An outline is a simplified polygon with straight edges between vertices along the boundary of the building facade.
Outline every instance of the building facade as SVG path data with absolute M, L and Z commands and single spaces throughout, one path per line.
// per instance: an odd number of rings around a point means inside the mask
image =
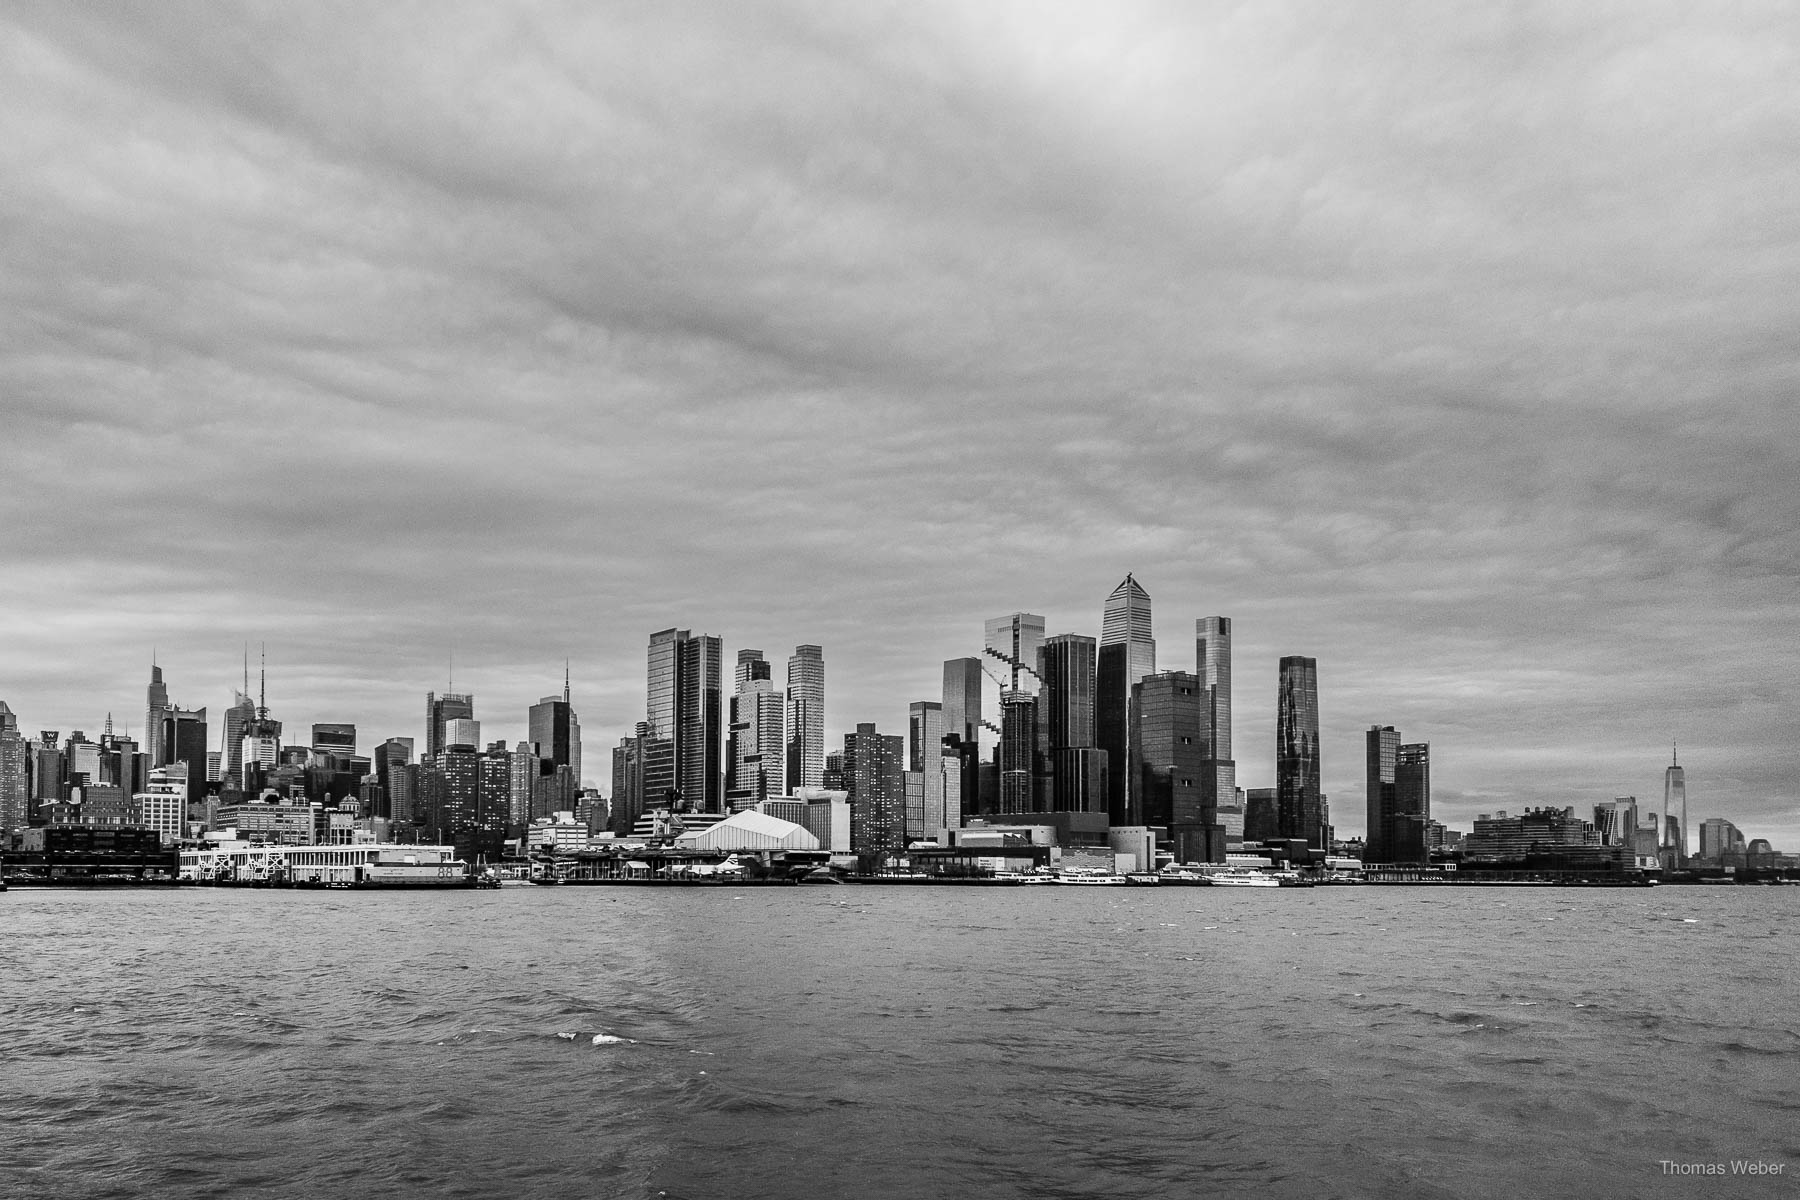
M 1277 708 L 1276 803 L 1279 837 L 1305 840 L 1310 848 L 1329 850 L 1331 837 L 1325 802 L 1321 792 L 1320 741 L 1316 659 L 1300 656 L 1290 656 L 1280 659 Z
M 787 786 L 791 788 L 822 786 L 825 764 L 825 667 L 821 646 L 808 644 L 797 646 L 788 660 L 784 717 L 785 734 L 788 744 L 785 773 Z
M 1150 596 L 1130 573 L 1105 599 L 1097 657 L 1095 695 L 1095 735 L 1097 747 L 1107 753 L 1110 769 L 1108 775 L 1108 811 L 1114 825 L 1138 825 L 1141 805 L 1136 795 L 1137 782 L 1128 766 L 1132 718 L 1132 686 L 1156 671 L 1156 664 Z

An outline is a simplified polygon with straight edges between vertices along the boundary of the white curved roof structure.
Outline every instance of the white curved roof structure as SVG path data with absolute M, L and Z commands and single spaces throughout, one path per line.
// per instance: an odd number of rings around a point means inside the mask
M 683 849 L 726 852 L 776 850 L 817 850 L 821 848 L 818 839 L 802 826 L 752 810 L 744 810 L 703 830 L 698 830 L 678 838 L 675 845 Z

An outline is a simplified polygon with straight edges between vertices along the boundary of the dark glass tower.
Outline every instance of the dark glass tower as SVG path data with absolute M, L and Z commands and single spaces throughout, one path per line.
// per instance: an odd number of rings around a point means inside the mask
M 1134 685 L 1134 719 L 1130 766 L 1138 781 L 1137 793 L 1141 798 L 1143 824 L 1168 829 L 1168 843 L 1179 862 L 1223 861 L 1223 830 L 1217 827 L 1216 806 L 1209 798 L 1202 778 L 1205 765 L 1202 733 L 1204 702 L 1200 679 L 1192 673 L 1176 671 L 1154 674 Z
M 1084 635 L 1064 634 L 1046 639 L 1039 652 L 1038 671 L 1042 684 L 1039 699 L 1039 748 L 1044 758 L 1046 783 L 1043 807 L 1050 811 L 1098 812 L 1107 810 L 1107 756 L 1095 746 L 1095 693 L 1097 650 L 1096 639 Z
M 1363 861 L 1367 863 L 1387 863 L 1396 861 L 1393 845 L 1393 818 L 1396 812 L 1395 777 L 1401 737 L 1392 726 L 1371 726 L 1366 735 L 1366 828 Z
M 1232 737 L 1231 618 L 1215 616 L 1196 621 L 1196 671 L 1203 689 L 1202 729 L 1206 762 L 1204 772 L 1205 784 L 1214 808 L 1236 805 L 1236 778 Z
M 645 806 L 675 805 L 686 811 L 712 813 L 723 812 L 723 740 L 722 639 L 709 635 L 694 636 L 687 630 L 668 629 L 651 635 L 648 651 L 647 694 L 648 733 L 643 754 Z
M 1395 809 L 1389 836 L 1394 862 L 1423 863 L 1429 860 L 1427 828 L 1431 819 L 1430 792 L 1430 748 L 1428 743 L 1400 744 L 1397 754 L 1395 773 Z
M 428 692 L 426 707 L 426 743 L 422 761 L 433 761 L 446 748 L 445 737 L 445 727 L 448 721 L 458 719 L 474 719 L 473 695 L 449 693 L 441 696 Z
M 982 665 L 978 658 L 969 657 L 946 660 L 943 666 L 942 713 L 944 743 L 959 759 L 960 812 L 965 816 L 980 814 L 980 730 L 983 724 Z
M 1095 692 L 1095 739 L 1115 767 L 1128 763 L 1132 716 L 1132 686 L 1156 671 L 1150 596 L 1129 573 L 1107 598 L 1103 612 L 1102 633 L 1098 649 Z M 1108 807 L 1112 824 L 1142 824 L 1142 807 L 1135 794 L 1137 784 L 1130 769 L 1110 769 Z
M 1277 715 L 1276 780 L 1276 806 L 1280 837 L 1305 840 L 1309 847 L 1329 849 L 1329 837 L 1321 788 L 1319 722 L 1316 660 L 1310 657 L 1290 656 L 1280 659 Z

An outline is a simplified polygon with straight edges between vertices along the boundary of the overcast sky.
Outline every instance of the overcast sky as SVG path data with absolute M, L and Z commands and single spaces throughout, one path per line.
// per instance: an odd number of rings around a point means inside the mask
M 1098 633 L 1103 597 L 1131 570 L 1154 597 L 1160 667 L 1192 669 L 1195 618 L 1234 617 L 1239 784 L 1271 784 L 1277 658 L 1318 658 L 1326 790 L 1341 834 L 1363 828 L 1363 729 L 1376 722 L 1432 744 L 1437 815 L 1463 828 L 1477 811 L 1633 795 L 1661 806 L 1661 770 L 1679 739 L 1692 810 L 1800 850 L 1800 205 L 1800 21 L 1790 4 L 743 4 L 158 4 L 0 3 L 0 691 L 28 731 L 140 724 L 153 650 L 180 705 L 224 707 L 248 644 L 268 644 L 270 706 L 296 733 L 315 720 L 355 720 L 365 752 L 387 735 L 420 736 L 425 691 L 473 690 L 486 738 L 520 738 L 527 706 L 572 671 L 590 781 L 610 778 L 610 745 L 643 715 L 646 635 L 675 624 L 784 660 L 799 641 L 826 648 L 829 739 L 864 719 L 900 733 L 908 700 L 937 698 L 942 659 L 979 651 L 983 619 L 1018 609 L 1047 614 L 1050 632 Z

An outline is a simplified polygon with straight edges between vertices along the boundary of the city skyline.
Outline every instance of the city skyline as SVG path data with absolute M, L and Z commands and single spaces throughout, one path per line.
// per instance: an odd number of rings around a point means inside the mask
M 1048 634 L 1100 635 L 1105 592 L 1129 572 L 1154 596 L 1159 669 L 1191 671 L 1194 621 L 1229 615 L 1236 785 L 1272 787 L 1277 662 L 1317 660 L 1322 784 L 1340 831 L 1361 826 L 1365 730 L 1381 724 L 1430 745 L 1433 814 L 1464 828 L 1477 812 L 1636 797 L 1651 812 L 1671 740 L 1681 744 L 1691 817 L 1800 845 L 1800 644 L 1800 413 L 1793 404 L 1800 221 L 1782 205 L 1800 136 L 1778 48 L 1792 41 L 1784 14 L 1652 11 L 1409 11 L 1356 3 L 1312 15 L 1125 6 L 983 11 L 923 4 L 902 9 L 434 10 L 431 14 L 25 6 L 0 11 L 7 228 L 0 346 L 0 693 L 25 729 L 98 730 L 107 712 L 141 739 L 148 662 L 166 666 L 173 704 L 210 713 L 210 750 L 242 684 L 244 644 L 268 644 L 270 707 L 297 741 L 312 722 L 356 722 L 365 754 L 390 735 L 424 740 L 418 702 L 427 692 L 476 694 L 484 732 L 514 743 L 571 658 L 590 782 L 609 776 L 597 755 L 644 717 L 643 639 L 674 624 L 768 653 L 819 644 L 830 666 L 824 749 L 865 721 L 896 734 L 997 613 L 1042 613 Z

